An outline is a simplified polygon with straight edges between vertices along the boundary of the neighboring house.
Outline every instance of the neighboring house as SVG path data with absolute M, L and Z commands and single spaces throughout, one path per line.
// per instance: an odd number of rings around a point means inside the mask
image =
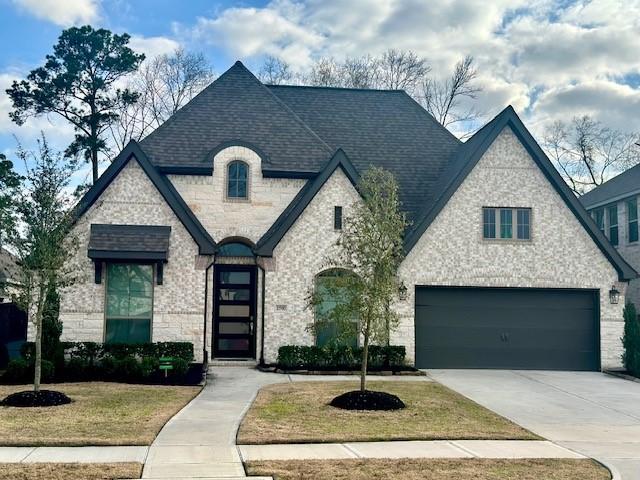
M 12 300 L 12 295 L 16 293 L 16 287 L 19 281 L 19 269 L 16 257 L 4 248 L 0 248 L 0 304 L 5 303 L 10 303 Z
M 324 343 L 330 331 L 315 338 L 308 328 L 315 316 L 306 306 L 309 292 L 338 273 L 326 267 L 326 259 L 359 197 L 355 186 L 361 173 L 374 164 L 392 171 L 398 180 L 403 207 L 412 223 L 405 236 L 406 257 L 399 272 L 407 289 L 395 306 L 401 317 L 399 329 L 392 334 L 391 343 L 406 346 L 408 358 L 419 367 L 532 368 L 594 370 L 620 364 L 623 306 L 626 283 L 636 275 L 592 222 L 510 106 L 463 144 L 404 92 L 313 87 L 264 85 L 239 62 L 140 143 L 131 142 L 79 203 L 75 232 L 80 240 L 75 266 L 85 279 L 62 293 L 61 312 L 64 340 L 107 341 L 189 341 L 195 344 L 198 362 L 208 358 L 247 358 L 274 363 L 280 345 Z M 609 300 L 614 291 L 622 292 L 620 304 Z
M 4 248 L 0 248 L 0 368 L 4 368 L 9 360 L 20 356 L 20 349 L 22 345 L 26 340 L 27 332 L 27 317 L 24 311 L 20 310 L 12 300 L 12 296 L 18 293 L 16 288 L 19 283 L 20 273 L 16 257 Z
M 625 260 L 635 269 L 640 269 L 640 247 L 638 223 L 638 198 L 640 194 L 640 165 L 636 165 L 583 195 L 580 199 L 583 205 L 589 212 L 597 226 L 615 247 Z M 629 284 L 626 299 L 640 308 L 640 280 L 632 280 Z

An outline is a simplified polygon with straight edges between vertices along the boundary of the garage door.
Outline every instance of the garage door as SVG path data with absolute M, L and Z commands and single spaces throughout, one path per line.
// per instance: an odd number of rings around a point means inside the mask
M 416 365 L 420 368 L 492 368 L 515 369 L 591 370 L 599 370 L 598 292 L 590 290 L 550 290 L 536 289 L 416 287 Z

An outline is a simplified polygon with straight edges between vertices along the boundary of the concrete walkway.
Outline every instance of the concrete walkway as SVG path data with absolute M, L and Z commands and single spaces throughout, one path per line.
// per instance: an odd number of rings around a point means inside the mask
M 202 392 L 189 404 L 166 424 L 149 449 L 144 468 L 142 478 L 157 479 L 200 478 L 245 478 L 245 473 L 239 453 L 235 444 L 236 433 L 241 419 L 262 386 L 288 380 L 283 376 L 270 375 L 245 367 L 221 367 L 214 370 Z
M 429 375 L 439 382 L 539 435 L 567 448 L 598 460 L 618 471 L 624 480 L 640 480 L 640 384 L 595 372 L 504 371 L 478 370 L 429 370 Z

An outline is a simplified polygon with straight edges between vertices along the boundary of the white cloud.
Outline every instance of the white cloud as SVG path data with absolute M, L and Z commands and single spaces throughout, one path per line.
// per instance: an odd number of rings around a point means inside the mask
M 180 43 L 175 40 L 165 37 L 160 36 L 152 37 L 144 37 L 136 35 L 132 35 L 130 40 L 129 45 L 136 53 L 144 53 L 147 58 L 152 58 L 159 55 L 170 54 L 180 47 Z
M 341 58 L 369 53 L 375 55 L 389 48 L 410 49 L 427 58 L 432 66 L 432 74 L 441 77 L 448 76 L 454 64 L 468 54 L 474 55 L 479 72 L 478 83 L 483 89 L 477 100 L 477 107 L 491 115 L 511 103 L 534 129 L 545 120 L 561 117 L 568 119 L 578 112 L 587 112 L 622 129 L 640 129 L 637 100 L 640 89 L 617 83 L 623 77 L 640 72 L 640 0 L 578 0 L 564 5 L 551 0 L 445 0 L 437 2 L 426 0 L 352 0 L 346 9 L 343 0 L 273 0 L 264 7 L 234 7 L 220 10 L 210 17 L 200 17 L 192 27 L 179 26 L 180 33 L 185 38 L 214 45 L 237 57 L 258 61 L 265 54 L 280 56 L 297 70 L 303 69 L 316 58 L 329 55 Z
M 99 10 L 100 4 L 99 0 L 13 0 L 13 3 L 37 17 L 54 23 L 63 26 L 68 26 L 76 24 L 85 24 L 95 22 L 99 17 Z

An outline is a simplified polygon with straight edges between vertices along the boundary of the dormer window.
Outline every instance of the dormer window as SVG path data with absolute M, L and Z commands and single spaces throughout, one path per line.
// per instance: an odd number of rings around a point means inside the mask
M 241 161 L 231 161 L 227 167 L 227 198 L 232 199 L 248 199 L 248 165 Z

